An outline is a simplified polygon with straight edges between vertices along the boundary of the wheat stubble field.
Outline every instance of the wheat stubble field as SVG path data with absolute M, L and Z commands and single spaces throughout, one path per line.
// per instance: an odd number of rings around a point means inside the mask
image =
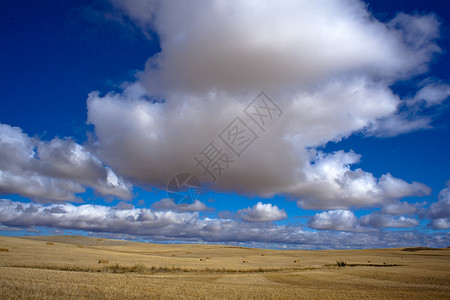
M 450 248 L 436 249 L 406 248 L 402 249 L 304 251 L 300 250 L 270 250 L 214 245 L 164 245 L 128 242 L 95 238 L 68 236 L 48 236 L 30 238 L 0 237 L 0 299 L 172 299 L 176 298 L 191 299 L 346 299 L 450 299 Z M 335 261 L 343 261 L 348 264 L 344 267 L 338 267 Z

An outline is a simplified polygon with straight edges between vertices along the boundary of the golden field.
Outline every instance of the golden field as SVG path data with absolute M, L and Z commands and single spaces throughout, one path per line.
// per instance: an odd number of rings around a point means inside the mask
M 439 299 L 450 299 L 450 248 L 436 249 L 401 249 L 351 250 L 271 250 L 215 245 L 166 245 L 139 243 L 94 238 L 70 236 L 48 236 L 31 238 L 0 237 L 0 299 L 224 299 Z M 338 267 L 336 261 L 343 261 L 348 264 L 344 267 Z

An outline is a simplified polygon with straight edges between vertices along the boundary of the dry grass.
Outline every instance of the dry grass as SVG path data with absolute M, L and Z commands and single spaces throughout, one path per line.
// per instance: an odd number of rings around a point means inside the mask
M 172 299 L 176 298 L 195 299 L 245 299 L 249 298 L 268 299 L 350 299 L 448 299 L 450 292 L 450 249 L 405 251 L 397 249 L 323 251 L 307 251 L 265 250 L 263 256 L 260 249 L 226 246 L 202 245 L 160 245 L 140 243 L 122 243 L 118 241 L 75 237 L 73 241 L 67 236 L 60 238 L 50 237 L 54 244 L 51 252 L 42 237 L 38 240 L 6 237 L 0 237 L 0 247 L 11 251 L 0 255 L 0 299 Z M 336 261 L 347 262 L 345 269 L 337 266 Z M 110 264 L 99 264 L 99 256 Z

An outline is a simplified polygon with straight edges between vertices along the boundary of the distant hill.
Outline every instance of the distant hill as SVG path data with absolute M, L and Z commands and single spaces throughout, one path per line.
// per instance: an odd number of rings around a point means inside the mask
M 35 236 L 21 237 L 19 238 L 34 240 L 38 240 L 42 241 L 58 243 L 75 245 L 94 246 L 115 246 L 136 244 L 140 242 L 136 242 L 119 240 L 100 238 L 82 236 L 64 235 L 52 235 L 50 236 Z
M 441 248 L 437 248 L 423 247 L 407 247 L 409 248 L 405 248 L 400 251 L 406 251 L 413 252 L 425 250 L 441 250 Z

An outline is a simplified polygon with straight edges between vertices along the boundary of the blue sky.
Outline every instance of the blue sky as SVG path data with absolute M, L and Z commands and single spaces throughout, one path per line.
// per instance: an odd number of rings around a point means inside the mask
M 263 1 L 258 4 L 212 1 L 166 1 L 101 0 L 97 1 L 10 1 L 0 4 L 1 23 L 0 74 L 0 234 L 21 235 L 58 233 L 91 235 L 159 242 L 209 242 L 280 248 L 361 248 L 417 245 L 437 247 L 448 246 L 450 221 L 450 160 L 449 55 L 450 43 L 449 6 L 443 1 L 318 1 L 315 5 L 305 1 L 288 1 L 283 5 Z M 201 197 L 178 205 L 167 198 L 166 186 L 171 177 L 182 172 L 191 173 L 202 181 L 205 191 Z M 220 136 L 237 116 L 259 137 L 237 156 Z M 213 182 L 194 161 L 211 142 L 219 147 L 223 155 L 233 160 Z M 275 104 L 281 110 L 269 120 L 262 131 L 245 110 L 263 90 L 271 101 L 261 103 Z

